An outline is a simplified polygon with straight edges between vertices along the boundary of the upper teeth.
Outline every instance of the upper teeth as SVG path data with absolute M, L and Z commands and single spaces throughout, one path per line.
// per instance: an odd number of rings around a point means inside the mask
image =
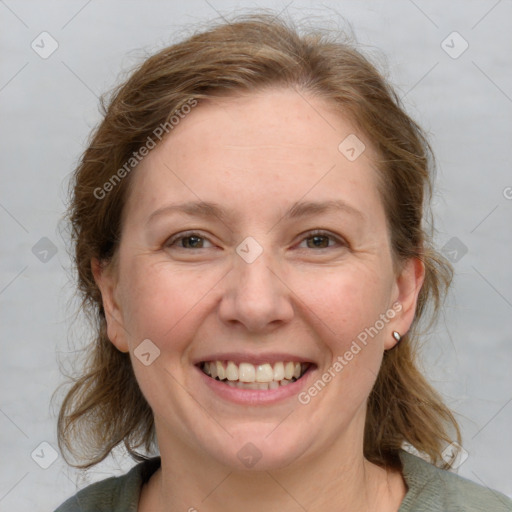
M 273 366 L 269 363 L 254 365 L 250 363 L 244 362 L 238 365 L 232 361 L 228 361 L 226 365 L 224 361 L 212 361 L 203 363 L 203 371 L 213 378 L 226 379 L 230 381 L 251 382 L 264 382 L 281 381 L 284 379 L 297 379 L 305 372 L 309 365 L 308 363 L 292 362 L 276 362 Z

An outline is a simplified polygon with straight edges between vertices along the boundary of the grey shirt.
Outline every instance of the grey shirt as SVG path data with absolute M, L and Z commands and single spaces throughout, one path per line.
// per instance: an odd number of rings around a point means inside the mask
M 398 512 L 512 512 L 512 501 L 504 495 L 468 480 L 448 471 L 442 470 L 407 452 L 401 450 L 400 457 L 403 468 L 402 472 L 408 488 Z M 58 508 L 55 512 L 137 512 L 138 504 L 142 486 L 160 466 L 160 458 L 156 457 L 136 465 L 125 475 L 118 477 L 112 477 L 90 485 L 77 493 Z

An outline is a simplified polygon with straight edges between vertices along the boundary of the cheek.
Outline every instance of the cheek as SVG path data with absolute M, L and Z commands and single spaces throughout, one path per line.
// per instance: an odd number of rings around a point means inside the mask
M 388 331 L 381 319 L 389 307 L 389 292 L 380 269 L 362 265 L 358 267 L 353 266 L 345 271 L 338 269 L 329 276 L 317 279 L 315 285 L 309 284 L 309 306 L 322 319 L 320 336 L 323 349 L 328 349 L 328 359 L 323 370 L 325 379 L 332 379 L 334 389 L 338 389 L 339 393 L 331 394 L 327 399 L 332 407 L 346 409 L 346 414 L 353 414 L 355 409 L 366 399 L 376 379 L 382 360 L 384 349 L 384 337 Z M 344 401 L 342 406 L 337 400 L 342 397 Z
M 321 371 L 317 378 L 324 381 L 328 379 L 331 392 L 321 396 L 325 409 L 338 411 L 340 415 L 337 421 L 353 416 L 366 400 L 373 386 L 381 365 L 384 351 L 384 337 L 388 330 L 384 328 L 374 330 L 376 325 L 381 328 L 381 315 L 386 314 L 389 297 L 385 284 L 379 276 L 379 271 L 365 268 L 365 270 L 352 268 L 350 272 L 334 272 L 329 279 L 318 279 L 315 286 L 309 285 L 309 305 L 322 321 L 318 332 L 323 350 L 327 350 L 327 358 Z M 315 389 L 310 389 L 311 393 L 316 394 Z
M 172 268 L 164 262 L 142 262 L 135 257 L 125 268 L 125 275 L 129 276 L 122 291 L 123 300 L 122 304 L 124 325 L 132 348 L 136 346 L 143 340 L 147 338 L 151 340 L 162 350 L 172 342 L 172 349 L 180 349 L 180 340 L 186 340 L 186 329 L 191 323 L 191 319 L 201 310 L 208 301 L 208 292 L 214 288 L 220 277 L 214 272 L 207 272 L 199 267 L 193 270 L 181 268 Z
M 332 269 L 328 274 L 324 271 L 301 277 L 295 285 L 295 289 L 300 290 L 300 298 L 322 321 L 325 327 L 326 339 L 332 339 L 332 344 L 341 350 L 364 329 L 374 325 L 381 315 L 386 312 L 389 304 L 389 288 L 387 281 L 382 278 L 382 270 L 361 264 L 343 268 Z
M 204 271 L 191 272 L 174 268 L 161 262 L 152 262 L 134 258 L 131 265 L 126 265 L 125 272 L 129 278 L 125 282 L 122 305 L 124 326 L 130 348 L 132 363 L 138 383 L 149 404 L 156 411 L 165 410 L 171 401 L 174 410 L 179 411 L 181 401 L 186 402 L 187 396 L 182 394 L 185 377 L 183 373 L 184 364 L 189 354 L 190 342 L 197 334 L 198 327 L 201 323 L 198 316 L 208 305 L 208 292 L 218 280 L 208 278 Z M 143 352 L 136 350 L 143 341 L 149 339 L 157 348 L 157 357 L 147 366 L 139 360 L 137 354 Z

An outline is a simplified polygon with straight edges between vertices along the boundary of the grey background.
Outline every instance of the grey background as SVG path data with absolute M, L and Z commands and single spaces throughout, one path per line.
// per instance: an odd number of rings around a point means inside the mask
M 194 0 L 184 4 L 167 1 L 30 1 L 0 0 L 0 126 L 1 187 L 0 191 L 1 255 L 0 283 L 2 355 L 0 377 L 0 510 L 51 510 L 85 484 L 126 470 L 131 464 L 121 454 L 84 474 L 67 467 L 60 456 L 45 470 L 40 465 L 50 464 L 52 451 L 43 441 L 57 449 L 55 430 L 57 407 L 49 403 L 53 392 L 63 380 L 57 361 L 69 361 L 86 336 L 82 323 L 75 316 L 66 245 L 58 226 L 65 207 L 68 176 L 85 146 L 89 132 L 99 119 L 97 96 L 111 87 L 148 52 L 152 52 L 190 33 L 196 23 L 253 7 L 274 7 L 276 14 L 284 9 L 295 19 L 310 18 L 310 23 L 351 30 L 368 55 L 377 60 L 399 92 L 409 112 L 429 131 L 439 167 L 434 207 L 439 249 L 447 244 L 455 261 L 456 281 L 440 323 L 425 341 L 424 371 L 456 412 L 463 428 L 463 445 L 470 456 L 458 469 L 459 474 L 512 496 L 512 371 L 512 273 L 512 198 L 511 151 L 512 77 L 512 4 L 511 0 L 449 1 L 330 1 L 319 6 L 311 2 L 230 2 L 223 0 Z M 43 30 L 49 32 L 60 47 L 44 60 L 30 46 Z M 455 59 L 465 42 L 451 32 L 457 31 L 470 47 Z

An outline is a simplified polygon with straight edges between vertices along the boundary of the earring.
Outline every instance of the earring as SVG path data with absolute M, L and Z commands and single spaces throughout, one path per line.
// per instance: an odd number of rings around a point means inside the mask
M 392 334 L 394 338 L 397 342 L 400 342 L 401 340 L 401 336 L 399 332 L 395 331 L 394 330 Z

